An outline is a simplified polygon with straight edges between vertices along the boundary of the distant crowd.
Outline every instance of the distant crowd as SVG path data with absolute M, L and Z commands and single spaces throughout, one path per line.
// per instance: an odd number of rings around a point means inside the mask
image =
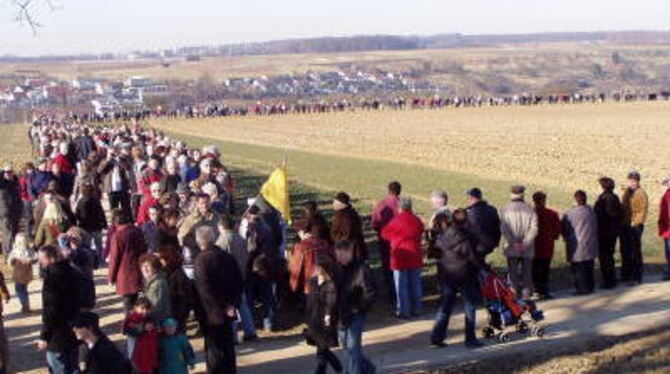
M 3 252 L 12 269 L 15 291 L 22 313 L 31 313 L 28 285 L 38 274 L 42 279 L 42 321 L 37 348 L 45 352 L 48 369 L 52 374 L 94 373 L 187 374 L 196 362 L 188 333 L 196 331 L 204 337 L 207 373 L 236 373 L 236 345 L 258 340 L 257 329 L 276 331 L 304 321 L 304 337 L 316 350 L 315 372 L 375 373 L 374 362 L 363 353 L 362 339 L 367 315 L 378 300 L 385 296 L 399 320 L 411 319 L 423 313 L 423 279 L 428 257 L 437 260 L 441 302 L 428 344 L 444 348 L 454 303 L 459 293 L 465 304 L 465 345 L 473 350 L 483 345 L 475 330 L 477 305 L 482 301 L 481 274 L 498 272 L 487 264 L 487 257 L 499 248 L 507 261 L 506 274 L 521 303 L 552 298 L 550 278 L 556 240 L 564 238 L 577 296 L 593 293 L 598 279 L 601 288 L 612 289 L 622 282 L 633 287 L 643 281 L 643 235 L 650 205 L 638 172 L 629 172 L 626 185 L 617 196 L 614 180 L 605 176 L 598 181 L 602 190 L 592 206 L 584 190 L 574 192 L 574 206 L 561 214 L 547 207 L 548 195 L 535 190 L 527 203 L 525 186 L 512 186 L 508 203 L 499 209 L 487 202 L 481 189 L 474 186 L 466 192 L 468 206 L 452 210 L 446 190 L 436 190 L 429 196 L 435 213 L 426 221 L 414 213 L 412 203 L 397 180 L 388 184 L 388 193 L 372 212 L 371 227 L 377 235 L 376 246 L 367 246 L 364 223 L 347 192 L 337 192 L 332 201 L 332 218 L 327 220 L 314 200 L 306 202 L 292 225 L 269 203 L 259 196 L 240 196 L 234 178 L 214 145 L 197 149 L 133 121 L 116 126 L 90 124 L 79 117 L 36 117 L 28 134 L 37 158 L 17 171 L 9 164 L 0 172 L 0 218 Z M 109 340 L 101 328 L 94 273 L 105 266 L 107 278 L 125 309 L 122 331 L 126 344 L 123 350 Z M 659 210 L 658 233 L 664 240 L 668 266 L 664 279 L 670 279 L 670 190 L 666 191 Z M 0 373 L 7 372 L 10 356 L 4 329 L 0 329 Z M 370 269 L 371 260 L 379 258 L 382 265 L 378 275 Z M 2 276 L 0 288 L 3 299 L 9 300 L 10 294 Z M 614 264 L 619 241 L 621 268 L 618 274 Z M 344 363 L 332 350 L 339 345 L 344 349 Z M 297 234 L 297 243 L 292 247 L 289 232 Z M 86 346 L 81 369 L 80 345 Z M 241 200 L 248 202 L 242 210 L 234 202 Z M 594 275 L 597 262 L 601 276 Z M 670 188 L 670 177 L 662 185 Z
M 357 100 L 299 100 L 291 102 L 284 100 L 264 100 L 245 106 L 230 106 L 221 101 L 182 105 L 175 108 L 112 109 L 70 112 L 67 116 L 80 123 L 96 123 L 114 121 L 146 120 L 164 118 L 169 119 L 222 117 L 255 115 L 264 116 L 275 115 L 344 112 L 360 110 L 365 111 L 391 109 L 396 110 L 421 109 L 464 108 L 499 106 L 527 106 L 584 103 L 600 103 L 608 100 L 618 102 L 670 100 L 670 91 L 657 93 L 646 93 L 582 94 L 528 95 L 529 94 L 489 96 L 478 95 L 472 96 L 453 96 L 443 97 L 439 95 L 430 96 L 408 97 L 401 96 L 368 98 Z

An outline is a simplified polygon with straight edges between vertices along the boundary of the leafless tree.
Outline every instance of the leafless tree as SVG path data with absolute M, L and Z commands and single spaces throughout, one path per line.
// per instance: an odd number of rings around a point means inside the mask
M 21 24 L 29 26 L 33 33 L 36 34 L 41 26 L 39 19 L 40 10 L 46 10 L 51 11 L 55 10 L 60 6 L 53 0 L 9 0 L 12 8 L 14 8 L 15 14 L 15 20 Z

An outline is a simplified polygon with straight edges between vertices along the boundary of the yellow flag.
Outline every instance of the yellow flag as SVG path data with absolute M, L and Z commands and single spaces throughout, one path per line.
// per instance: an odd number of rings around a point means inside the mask
M 286 171 L 286 167 L 283 165 L 278 167 L 272 172 L 267 180 L 262 187 L 260 193 L 267 202 L 281 213 L 282 217 L 290 224 L 291 220 L 288 180 Z

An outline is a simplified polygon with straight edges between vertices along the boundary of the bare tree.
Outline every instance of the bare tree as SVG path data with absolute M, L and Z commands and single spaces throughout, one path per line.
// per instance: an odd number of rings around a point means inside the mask
M 13 7 L 15 11 L 15 20 L 21 24 L 24 24 L 29 26 L 35 35 L 42 24 L 39 21 L 39 15 L 41 10 L 45 10 L 52 11 L 58 8 L 58 5 L 52 0 L 9 0 L 11 7 Z

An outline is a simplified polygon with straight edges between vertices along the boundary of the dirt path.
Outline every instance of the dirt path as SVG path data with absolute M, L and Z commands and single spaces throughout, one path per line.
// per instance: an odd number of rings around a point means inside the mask
M 670 328 L 670 282 L 660 283 L 649 283 L 633 288 L 621 288 L 584 297 L 571 297 L 567 295 L 542 304 L 547 317 L 548 335 L 545 339 L 521 338 L 505 344 L 490 342 L 481 350 L 469 351 L 462 346 L 463 316 L 459 313 L 453 318 L 449 346 L 443 350 L 428 347 L 428 335 L 432 325 L 433 309 L 414 321 L 400 323 L 379 318 L 370 321 L 365 337 L 365 350 L 382 372 L 403 372 L 477 362 L 477 365 L 523 357 L 519 355 L 533 353 L 526 363 L 536 365 L 550 365 L 555 356 L 575 354 L 574 350 L 586 349 L 602 339 L 614 346 L 629 335 L 660 328 Z M 314 367 L 314 348 L 306 345 L 296 336 L 264 338 L 255 343 L 238 346 L 238 362 L 241 373 L 310 373 Z M 12 367 L 18 373 L 46 373 L 44 356 L 34 350 L 34 342 L 38 336 L 41 323 L 39 312 L 27 317 L 18 313 L 18 300 L 12 299 L 5 309 L 5 327 L 10 340 Z M 98 311 L 102 316 L 101 323 L 114 340 L 121 341 L 123 337 L 118 333 L 122 312 L 121 303 L 104 281 L 103 270 L 98 275 Z M 34 310 L 40 308 L 40 281 L 35 281 L 29 286 Z M 202 339 L 193 339 L 193 345 L 199 353 L 199 364 L 195 372 L 202 372 Z M 667 329 L 660 333 L 663 343 L 668 346 Z M 481 325 L 485 322 L 484 312 L 480 310 L 478 317 Z

